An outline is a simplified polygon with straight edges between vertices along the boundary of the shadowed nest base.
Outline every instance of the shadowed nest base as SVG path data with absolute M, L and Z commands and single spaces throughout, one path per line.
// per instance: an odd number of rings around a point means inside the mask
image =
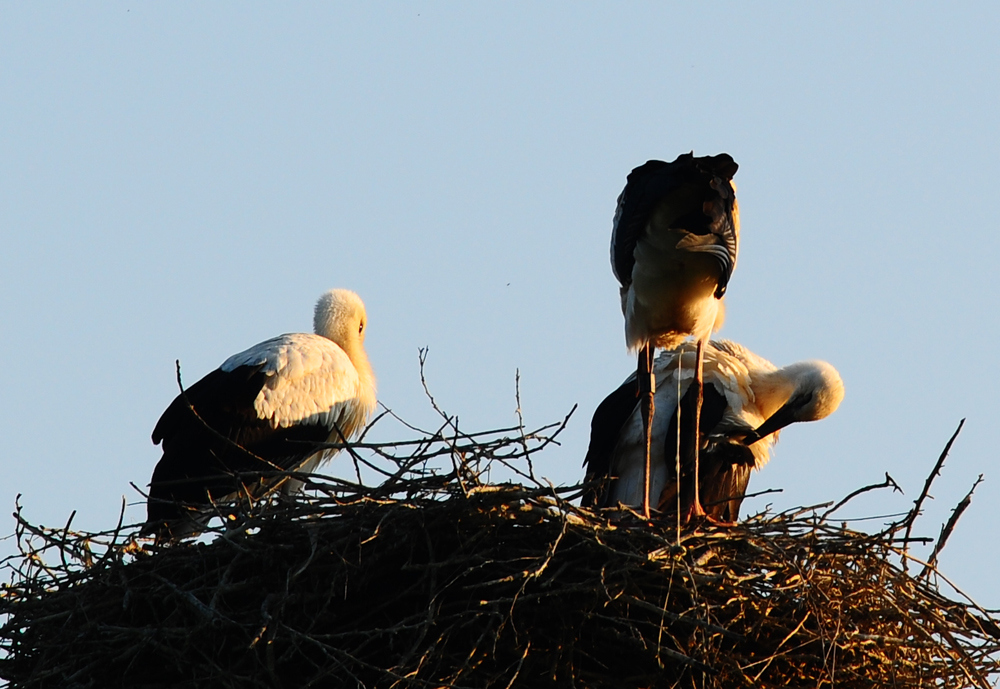
M 626 510 L 587 511 L 569 504 L 581 488 L 556 489 L 530 480 L 491 486 L 474 467 L 525 459 L 551 440 L 542 434 L 459 434 L 393 445 L 355 445 L 351 453 L 358 462 L 368 450 L 398 466 L 378 488 L 311 476 L 311 493 L 257 503 L 237 528 L 220 529 L 210 542 L 160 546 L 135 541 L 135 526 L 97 535 L 32 526 L 17 513 L 22 556 L 4 562 L 11 581 L 0 589 L 0 675 L 13 687 L 515 687 L 953 687 L 986 686 L 1000 668 L 997 619 L 970 602 L 953 601 L 939 592 L 933 567 L 916 574 L 903 569 L 905 541 L 920 507 L 875 536 L 854 531 L 825 519 L 817 508 L 754 517 L 733 528 L 701 527 L 678 532 L 673 524 L 648 523 Z M 451 458 L 451 470 L 427 470 L 429 456 Z

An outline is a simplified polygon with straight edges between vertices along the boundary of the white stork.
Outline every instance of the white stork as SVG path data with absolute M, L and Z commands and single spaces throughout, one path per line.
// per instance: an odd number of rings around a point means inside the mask
M 161 444 L 164 452 L 151 477 L 145 532 L 175 538 L 197 530 L 209 517 L 211 504 L 231 498 L 242 487 L 253 493 L 263 485 L 274 484 L 263 478 L 270 472 L 294 471 L 309 472 L 338 452 L 330 449 L 316 450 L 315 443 L 346 442 L 365 425 L 376 404 L 375 378 L 363 347 L 367 320 L 364 304 L 356 293 L 338 288 L 324 293 L 315 305 L 314 334 L 292 333 L 272 338 L 235 355 L 176 397 L 160 418 L 152 434 L 153 444 Z M 287 481 L 282 487 L 286 492 L 301 487 L 300 481 Z
M 700 414 L 702 382 L 701 352 L 710 335 L 720 327 L 724 318 L 722 299 L 736 264 L 739 234 L 739 216 L 732 179 L 739 167 L 728 154 L 700 157 L 685 153 L 670 163 L 652 160 L 632 170 L 617 203 L 611 243 L 611 261 L 615 275 L 619 281 L 627 347 L 638 352 L 638 393 L 646 402 L 642 410 L 647 444 L 645 482 L 647 494 L 642 503 L 643 514 L 649 517 L 649 447 L 655 395 L 655 378 L 651 370 L 654 347 L 674 348 L 690 335 L 697 342 L 696 383 L 698 399 L 694 416 Z M 689 517 L 703 515 L 696 484 Z M 697 466 L 699 447 L 695 442 L 693 461 Z
M 779 430 L 790 423 L 823 419 L 836 410 L 844 396 L 844 385 L 834 366 L 822 361 L 799 362 L 780 369 L 733 341 L 711 341 L 704 348 L 704 409 L 700 419 L 700 433 L 696 436 L 693 423 L 697 389 L 693 384 L 696 354 L 690 343 L 661 353 L 653 365 L 657 381 L 657 404 L 661 409 L 652 426 L 650 491 L 662 511 L 685 513 L 694 499 L 693 464 L 694 437 L 698 437 L 701 451 L 699 496 L 711 518 L 735 523 L 752 469 L 759 469 L 768 461 Z M 587 494 L 583 505 L 603 507 L 622 504 L 639 509 L 645 498 L 645 432 L 637 394 L 638 382 L 633 375 L 599 406 L 593 417 L 590 446 L 585 460 L 588 481 L 606 478 L 602 491 Z M 678 494 L 677 468 L 679 459 L 682 483 Z M 678 435 L 678 405 L 682 430 Z

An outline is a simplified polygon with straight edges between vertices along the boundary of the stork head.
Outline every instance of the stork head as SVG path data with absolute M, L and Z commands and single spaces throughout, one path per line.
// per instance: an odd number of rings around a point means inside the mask
M 314 314 L 314 332 L 335 342 L 350 355 L 354 349 L 364 341 L 367 320 L 365 307 L 358 294 L 344 289 L 333 289 L 323 294 L 317 302 Z
M 780 377 L 790 384 L 791 393 L 786 402 L 756 429 L 747 436 L 744 442 L 748 445 L 795 422 L 820 420 L 832 414 L 838 407 L 844 396 L 844 384 L 837 370 L 825 361 L 806 361 L 796 363 L 773 372 L 769 376 Z

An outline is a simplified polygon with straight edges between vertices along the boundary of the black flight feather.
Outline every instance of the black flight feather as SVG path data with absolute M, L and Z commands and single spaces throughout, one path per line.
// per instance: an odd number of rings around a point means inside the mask
M 738 244 L 737 230 L 733 222 L 734 191 L 730 182 L 739 167 L 732 157 L 725 153 L 714 156 L 696 157 L 691 153 L 681 155 L 671 163 L 651 159 L 628 174 L 626 185 L 618 199 L 611 248 L 613 272 L 624 288 L 631 284 L 635 248 L 651 217 L 663 203 L 681 206 L 671 226 L 699 235 L 716 234 L 724 245 L 725 251 L 717 255 L 720 265 L 720 275 L 716 298 L 722 297 L 735 266 Z

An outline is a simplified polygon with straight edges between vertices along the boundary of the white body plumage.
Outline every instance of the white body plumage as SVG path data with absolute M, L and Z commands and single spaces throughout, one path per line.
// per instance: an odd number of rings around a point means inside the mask
M 329 430 L 329 442 L 341 442 L 340 433 L 346 439 L 352 437 L 366 422 L 375 405 L 374 381 L 363 380 L 358 368 L 340 346 L 323 336 L 304 333 L 292 333 L 273 338 L 229 358 L 219 367 L 222 372 L 232 372 L 242 367 L 256 368 L 268 377 L 254 401 L 254 409 L 258 418 L 267 422 L 275 429 L 295 426 L 317 425 Z M 335 454 L 337 450 L 324 450 L 309 458 L 298 470 L 308 472 Z
M 843 383 L 834 366 L 822 361 L 799 362 L 780 369 L 737 343 L 723 340 L 710 342 L 704 349 L 704 381 L 707 393 L 702 445 L 702 499 L 708 503 L 726 495 L 736 500 L 730 516 L 734 520 L 751 470 L 762 468 L 769 459 L 780 428 L 791 423 L 823 419 L 837 409 L 844 395 Z M 657 414 L 653 418 L 650 452 L 650 493 L 654 505 L 676 497 L 677 455 L 677 408 L 695 379 L 695 346 L 691 343 L 660 353 L 655 362 Z M 640 406 L 634 396 L 635 382 L 631 377 L 619 394 L 622 409 L 616 416 L 625 420 L 618 429 L 599 429 L 599 415 L 595 414 L 591 448 L 597 447 L 600 433 L 613 433 L 605 443 L 605 458 L 596 450 L 588 456 L 588 478 L 597 478 L 602 470 L 611 479 L 604 494 L 595 504 L 642 506 L 645 464 L 645 436 Z M 744 461 L 736 468 L 713 466 L 711 447 L 742 448 Z M 605 409 L 602 418 L 614 419 L 615 412 Z M 713 479 L 727 485 L 713 485 Z
M 632 171 L 618 199 L 611 238 L 611 260 L 613 271 L 621 284 L 620 292 L 628 348 L 638 349 L 649 345 L 666 348 L 677 346 L 688 336 L 704 341 L 721 326 L 724 319 L 722 298 L 736 264 L 739 238 L 739 215 L 732 178 L 738 167 L 729 155 L 697 158 L 687 153 L 671 163 L 650 161 Z
M 180 394 L 163 414 L 152 434 L 154 443 L 162 443 L 163 455 L 151 479 L 147 530 L 178 536 L 196 526 L 207 506 L 225 499 L 248 485 L 242 474 L 281 471 L 309 472 L 338 452 L 330 449 L 315 450 L 316 443 L 348 441 L 363 427 L 376 404 L 375 379 L 363 347 L 367 319 L 364 305 L 355 293 L 345 290 L 331 290 L 320 297 L 314 315 L 315 334 L 293 333 L 271 338 L 229 358 L 217 369 Z M 285 481 L 282 489 L 293 490 L 302 485 L 296 481 Z
M 695 376 L 695 350 L 688 345 L 680 358 L 675 350 L 662 351 L 655 361 L 657 413 L 653 421 L 650 463 L 650 494 L 654 504 L 658 502 L 668 485 L 674 482 L 676 474 L 676 456 L 666 457 L 666 437 L 679 402 L 687 392 Z M 704 369 L 704 385 L 714 385 L 725 397 L 727 405 L 722 426 L 712 432 L 719 433 L 741 429 L 745 432 L 760 425 L 767 417 L 759 407 L 752 388 L 751 372 L 744 361 L 729 355 L 711 345 L 705 348 Z M 610 487 L 609 504 L 623 504 L 635 507 L 642 505 L 645 437 L 641 415 L 637 407 L 621 431 L 611 462 L 612 475 L 617 477 Z M 755 460 L 753 468 L 760 469 L 769 460 L 771 447 L 777 440 L 777 435 L 773 434 L 755 443 L 751 449 Z M 760 359 L 766 367 L 757 370 L 777 370 L 770 362 Z

